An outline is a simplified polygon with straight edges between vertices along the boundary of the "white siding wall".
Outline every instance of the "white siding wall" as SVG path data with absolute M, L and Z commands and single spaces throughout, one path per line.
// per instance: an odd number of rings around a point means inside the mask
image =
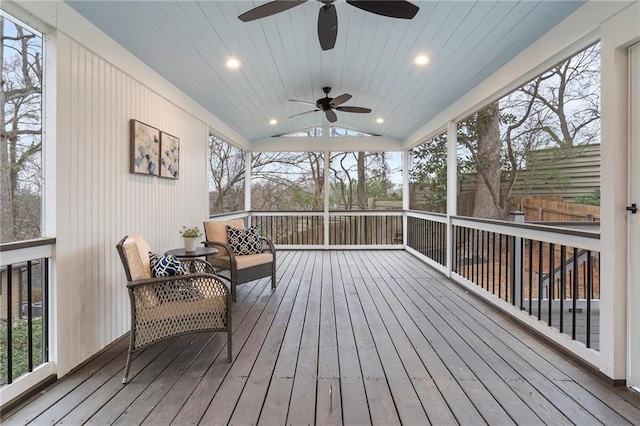
M 57 352 L 56 356 L 58 373 L 62 375 L 128 331 L 130 319 L 124 272 L 114 246 L 124 235 L 135 232 L 142 234 L 156 252 L 161 252 L 182 245 L 178 233 L 182 225 L 199 226 L 207 217 L 207 144 L 208 126 L 147 87 L 68 36 L 57 33 L 57 127 L 56 253 L 55 304 Z M 180 138 L 180 179 L 174 180 L 129 174 L 129 122 L 132 117 Z

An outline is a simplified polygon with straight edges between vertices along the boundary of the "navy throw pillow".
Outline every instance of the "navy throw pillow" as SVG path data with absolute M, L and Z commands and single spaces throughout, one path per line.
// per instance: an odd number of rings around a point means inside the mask
M 229 243 L 235 255 L 244 255 L 262 253 L 262 246 L 259 233 L 259 226 L 257 225 L 244 229 L 234 228 L 228 225 L 226 226 Z
M 157 254 L 150 252 L 149 255 L 151 271 L 153 277 L 162 277 L 180 275 L 188 274 L 188 269 L 187 265 L 180 261 L 173 255 L 159 256 Z

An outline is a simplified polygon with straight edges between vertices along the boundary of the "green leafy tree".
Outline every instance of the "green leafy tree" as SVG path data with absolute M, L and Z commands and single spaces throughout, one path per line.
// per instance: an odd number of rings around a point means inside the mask
M 601 198 L 600 193 L 600 189 L 598 188 L 588 195 L 578 196 L 575 197 L 575 203 L 580 204 L 599 206 L 600 206 L 600 200 Z

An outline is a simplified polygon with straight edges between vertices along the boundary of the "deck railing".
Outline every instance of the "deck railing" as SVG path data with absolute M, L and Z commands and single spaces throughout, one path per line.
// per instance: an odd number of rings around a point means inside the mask
M 48 362 L 48 317 L 49 267 L 55 244 L 55 239 L 40 239 L 4 244 L 0 245 L 2 261 L 0 267 L 1 282 L 0 293 L 0 386 L 11 384 L 16 379 L 26 373 L 34 371 L 39 365 Z
M 591 349 L 599 350 L 599 309 L 600 285 L 599 233 L 587 230 L 563 228 L 562 224 L 546 225 L 517 223 L 433 214 L 410 211 L 407 215 L 407 248 L 459 282 L 479 289 L 526 313 L 537 320 Z
M 409 212 L 407 219 L 407 246 L 418 252 L 439 265 L 446 267 L 447 263 L 447 224 L 448 220 L 446 215 Z
M 323 212 L 251 212 L 252 225 L 260 225 L 261 234 L 272 241 L 277 246 L 320 246 L 324 244 L 324 227 Z
M 259 224 L 263 235 L 273 241 L 276 246 L 293 248 L 322 247 L 336 247 L 345 248 L 349 247 L 368 248 L 402 248 L 403 240 L 403 211 L 334 211 L 326 213 L 317 211 L 307 212 L 280 211 L 276 212 L 254 211 L 250 213 L 252 224 Z

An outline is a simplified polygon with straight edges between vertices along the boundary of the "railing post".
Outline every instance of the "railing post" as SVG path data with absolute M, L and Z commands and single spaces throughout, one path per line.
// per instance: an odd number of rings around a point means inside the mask
M 323 248 L 328 251 L 330 244 L 330 216 L 329 212 L 330 202 L 330 182 L 328 168 L 327 166 L 330 162 L 330 153 L 327 149 L 324 152 L 324 190 L 323 217 Z M 328 127 L 324 126 L 323 129 L 323 134 L 328 136 L 329 132 Z
M 522 308 L 523 284 L 523 272 L 522 268 L 524 255 L 523 250 L 522 237 L 514 237 L 514 242 L 511 248 L 511 274 L 512 303 L 513 305 Z M 525 223 L 525 216 L 524 212 L 518 211 L 512 211 L 509 215 L 509 221 L 516 223 Z
M 453 236 L 454 229 L 451 217 L 457 215 L 457 126 L 457 122 L 451 121 L 447 123 L 447 211 L 447 247 L 446 260 L 447 276 L 451 278 L 453 267 L 453 259 L 457 244 Z

